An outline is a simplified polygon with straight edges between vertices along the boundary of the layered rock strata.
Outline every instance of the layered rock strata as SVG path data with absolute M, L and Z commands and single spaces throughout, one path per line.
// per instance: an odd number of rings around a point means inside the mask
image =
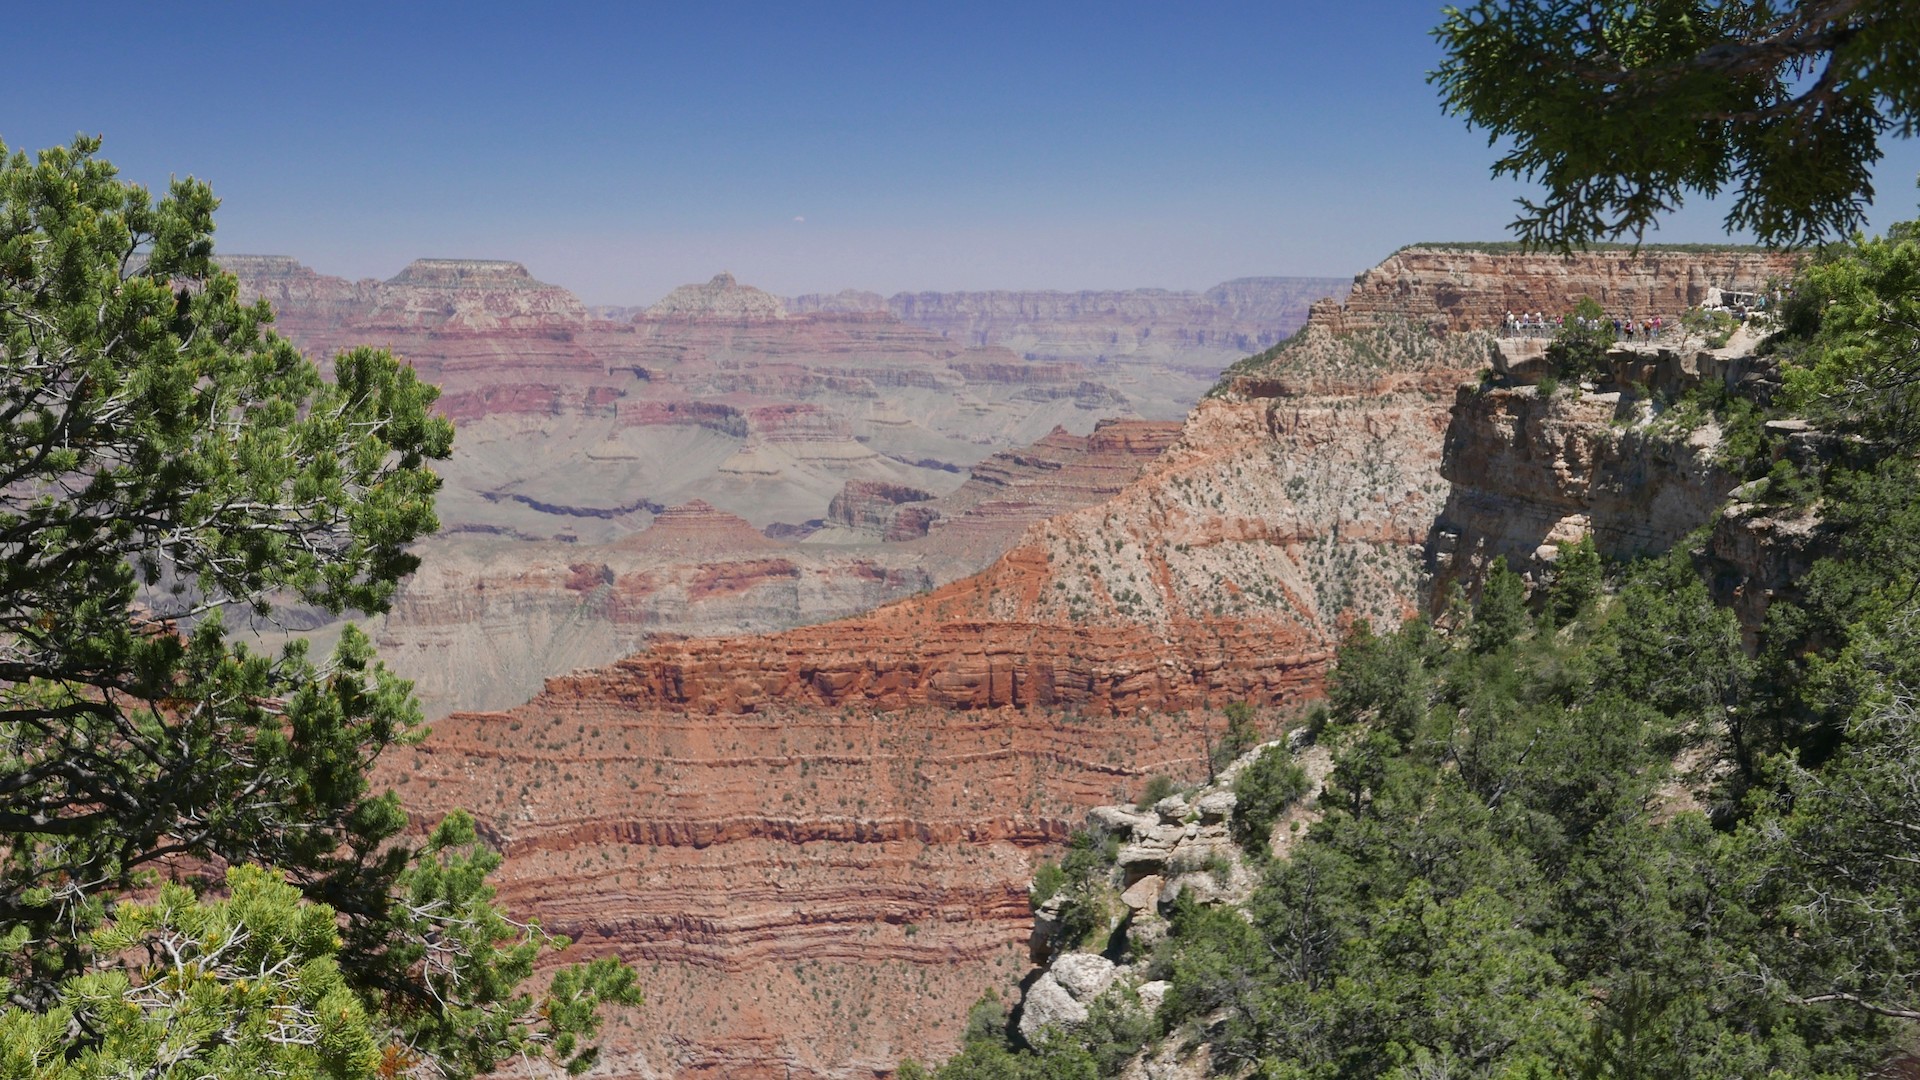
M 1282 707 L 1317 696 L 1332 647 L 1354 619 L 1398 620 L 1417 608 L 1425 540 L 1449 494 L 1439 463 L 1455 387 L 1490 362 L 1486 335 L 1429 333 L 1443 313 L 1424 297 L 1392 316 L 1329 308 L 1290 345 L 1245 370 L 1191 413 L 1178 439 L 1105 503 L 1031 524 L 1010 551 L 982 573 L 853 619 L 759 636 L 663 640 L 613 665 L 556 679 L 524 708 L 450 716 L 413 758 L 388 764 L 409 805 L 428 816 L 457 804 L 476 808 L 504 849 L 503 898 L 579 940 L 582 953 L 614 952 L 639 961 L 652 1003 L 614 1031 L 610 1075 L 849 1076 L 887 1071 L 900 1057 L 939 1058 L 953 1049 L 966 1005 L 988 986 L 1010 993 L 1031 931 L 1024 888 L 1033 864 L 1092 806 L 1131 797 L 1150 773 L 1196 773 L 1213 707 L 1237 698 Z M 715 338 L 752 339 L 774 323 L 695 323 Z M 1070 971 L 1053 981 L 1083 1005 L 1101 972 Z M 868 413 L 872 431 L 897 423 L 907 408 L 891 402 Z M 764 379 L 770 372 L 719 368 L 718 377 Z
M 1396 621 L 1415 609 L 1421 542 L 1446 493 L 1437 470 L 1450 392 L 1486 347 L 1405 356 L 1346 382 L 1327 361 L 1342 345 L 1316 329 L 1291 396 L 1232 394 L 1204 402 L 1142 476 L 1105 503 L 1040 522 L 985 572 L 854 619 L 755 637 L 666 640 L 608 667 L 551 680 L 535 700 L 509 713 L 455 714 L 397 775 L 408 804 L 427 814 L 458 804 L 476 808 L 502 841 L 504 899 L 578 939 L 584 952 L 615 952 L 640 961 L 652 1003 L 617 1033 L 613 1075 L 847 1076 L 887 1071 L 900 1057 L 938 1058 L 952 1051 L 965 1006 L 989 986 L 1011 995 L 1031 927 L 1025 888 L 1035 859 L 1055 846 L 1091 806 L 1131 797 L 1149 774 L 1196 772 L 1220 704 L 1238 698 L 1282 707 L 1314 697 L 1336 641 L 1354 617 Z M 1147 451 L 1160 434 L 1117 427 L 1106 438 Z
M 1651 245 L 1638 249 L 1602 249 L 1566 255 L 1498 250 L 1499 245 L 1423 245 L 1406 247 L 1356 277 L 1343 307 L 1348 325 L 1358 327 L 1383 318 L 1416 317 L 1448 330 L 1498 329 L 1508 312 L 1540 312 L 1556 320 L 1584 298 L 1593 298 L 1614 316 L 1642 318 L 1658 315 L 1671 319 L 1708 301 L 1711 289 L 1765 291 L 1771 283 L 1788 282 L 1801 260 L 1798 256 L 1755 249 L 1672 249 Z
M 464 530 L 421 544 L 422 569 L 406 582 L 377 637 L 384 656 L 412 679 L 431 717 L 456 709 L 505 708 L 528 699 L 552 673 L 601 665 L 642 648 L 657 634 L 720 635 L 770 631 L 864 611 L 975 572 L 1009 547 L 1032 522 L 1109 498 L 1130 483 L 1179 434 L 1179 424 L 1111 420 L 1084 437 L 1057 430 L 1036 444 L 988 457 L 958 489 L 937 498 L 920 489 L 885 482 L 849 481 L 828 507 L 827 519 L 773 536 L 697 498 L 679 506 L 539 507 L 595 526 L 610 517 L 651 521 L 637 531 L 607 542 L 541 540 Z
M 532 693 L 547 674 L 611 661 L 659 633 L 749 633 L 847 615 L 980 569 L 1033 519 L 1102 498 L 1136 475 L 1145 457 L 1124 447 L 1080 453 L 1087 466 L 989 507 L 966 494 L 954 506 L 897 507 L 884 526 L 813 535 L 842 491 L 913 489 L 938 497 L 965 486 L 969 466 L 1044 438 L 1082 440 L 1104 415 L 1144 412 L 1178 416 L 1204 385 L 1193 376 L 1142 368 L 1103 372 L 1076 361 L 1030 362 L 1003 348 L 964 346 L 883 313 L 787 313 L 778 299 L 722 274 L 617 322 L 596 318 L 573 297 L 512 262 L 421 259 L 387 281 L 345 282 L 281 257 L 231 256 L 222 261 L 241 277 L 244 292 L 275 304 L 278 329 L 319 360 L 358 343 L 392 348 L 443 390 L 438 407 L 460 427 L 439 504 L 444 533 L 420 548 L 425 562 L 377 633 L 394 667 L 417 682 L 430 711 L 511 705 Z M 697 502 L 752 525 L 704 530 L 699 545 L 662 545 L 655 515 Z M 804 546 L 769 544 L 767 530 L 808 539 Z M 936 520 L 955 527 L 952 536 L 929 542 Z M 597 574 L 604 587 L 577 587 Z

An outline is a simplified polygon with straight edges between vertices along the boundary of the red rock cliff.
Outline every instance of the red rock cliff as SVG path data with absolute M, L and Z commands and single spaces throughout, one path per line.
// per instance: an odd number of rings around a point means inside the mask
M 1356 327 L 1382 317 L 1414 317 L 1451 330 L 1497 329 L 1508 312 L 1542 312 L 1555 319 L 1573 308 L 1584 297 L 1591 297 L 1613 314 L 1637 317 L 1661 315 L 1670 319 L 1706 301 L 1709 288 L 1760 290 L 1770 281 L 1790 279 L 1799 260 L 1796 256 L 1751 249 L 1696 250 L 1647 247 L 1640 250 L 1606 249 L 1569 255 L 1488 251 L 1471 246 L 1417 245 L 1402 249 L 1357 277 L 1346 301 L 1346 318 Z

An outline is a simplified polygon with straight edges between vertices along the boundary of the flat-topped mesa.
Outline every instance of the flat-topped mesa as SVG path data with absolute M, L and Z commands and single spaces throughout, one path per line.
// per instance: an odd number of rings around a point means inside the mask
M 787 319 L 787 309 L 781 299 L 754 287 L 740 285 L 731 273 L 722 272 L 704 284 L 688 284 L 675 289 L 666 297 L 646 310 L 645 319 L 678 319 L 702 321 L 754 322 Z
M 414 260 L 393 277 L 386 284 L 419 287 L 507 289 L 520 288 L 551 288 L 533 277 L 524 264 L 509 260 L 441 258 L 423 258 Z
M 415 260 L 375 290 L 373 310 L 368 313 L 368 324 L 379 327 L 473 332 L 574 330 L 582 327 L 591 319 L 584 305 L 569 290 L 536 280 L 520 262 L 500 260 L 428 258 Z
M 910 486 L 879 481 L 854 479 L 848 481 L 828 505 L 825 520 L 846 528 L 893 541 L 905 540 L 926 535 L 931 522 L 939 515 L 935 509 L 920 505 L 935 499 L 932 493 Z
M 661 553 L 670 552 L 698 555 L 703 553 L 751 551 L 779 547 L 743 518 L 718 509 L 700 498 L 662 509 L 647 528 L 615 542 L 617 547 Z
M 1110 418 L 1097 421 L 1094 430 L 1086 439 L 1086 449 L 1091 454 L 1122 454 L 1144 458 L 1156 457 L 1174 443 L 1180 435 L 1181 425 L 1177 423 L 1131 419 Z
M 245 280 L 261 280 L 281 278 L 317 278 L 319 274 L 290 256 L 254 254 L 222 255 L 215 260 L 224 269 Z
M 216 256 L 219 266 L 239 278 L 242 299 L 249 302 L 264 298 L 274 306 L 277 331 L 297 339 L 311 333 L 324 334 L 326 329 L 352 321 L 370 302 L 379 283 L 370 279 L 357 282 L 321 274 L 290 256 L 237 254 Z
M 1612 315 L 1637 318 L 1661 315 L 1671 318 L 1708 301 L 1711 288 L 1763 291 L 1769 283 L 1790 279 L 1802 257 L 1752 248 L 1604 248 L 1570 254 L 1505 250 L 1503 245 L 1467 244 L 1418 244 L 1397 251 L 1375 267 L 1357 276 L 1333 329 L 1359 327 L 1397 316 L 1451 331 L 1499 329 L 1507 313 L 1541 313 L 1555 319 L 1571 310 L 1583 297 L 1591 297 Z M 1316 308 L 1315 316 L 1332 316 L 1334 308 Z

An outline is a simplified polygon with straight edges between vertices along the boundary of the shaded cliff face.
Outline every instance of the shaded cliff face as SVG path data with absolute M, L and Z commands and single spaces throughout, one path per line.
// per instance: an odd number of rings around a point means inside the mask
M 1430 541 L 1435 604 L 1442 603 L 1451 584 L 1473 594 L 1492 559 L 1500 557 L 1524 577 L 1544 579 L 1557 555 L 1556 545 L 1591 536 L 1602 555 L 1616 560 L 1664 552 L 1692 531 L 1711 521 L 1738 479 L 1715 463 L 1718 430 L 1672 431 L 1654 425 L 1652 412 L 1617 392 L 1542 396 L 1531 386 L 1506 389 L 1460 388 L 1455 405 L 1443 472 L 1453 488 Z
M 1284 396 L 1235 394 L 1203 403 L 1143 475 L 1104 503 L 1036 523 L 985 572 L 853 619 L 762 636 L 663 641 L 611 666 L 551 680 L 536 699 L 508 713 L 455 714 L 392 777 L 416 812 L 473 806 L 503 842 L 503 898 L 595 951 L 639 961 L 650 999 L 614 1036 L 613 1075 L 854 1076 L 952 1052 L 967 1005 L 989 986 L 1014 995 L 1031 919 L 1024 891 L 1035 859 L 1058 843 L 1090 806 L 1132 797 L 1151 773 L 1198 773 L 1213 707 L 1235 699 L 1282 705 L 1313 698 L 1344 624 L 1365 615 L 1396 621 L 1415 609 L 1421 541 L 1446 494 L 1437 469 L 1451 388 L 1486 356 L 1484 342 L 1450 352 L 1445 341 L 1401 359 L 1341 366 L 1341 343 L 1314 329 L 1299 348 L 1303 368 Z M 1108 441 L 1148 449 L 1156 432 L 1108 428 Z
M 1697 412 L 1669 413 L 1666 403 L 1706 386 L 1734 395 L 1766 395 L 1778 382 L 1773 358 L 1752 354 L 1755 338 L 1739 334 L 1731 348 L 1715 350 L 1630 346 L 1615 349 L 1604 392 L 1540 394 L 1537 386 L 1463 387 L 1456 393 L 1442 471 L 1452 488 L 1428 541 L 1432 610 L 1440 611 L 1452 586 L 1474 595 L 1496 556 L 1535 585 L 1550 580 L 1559 545 L 1591 537 L 1598 552 L 1616 561 L 1660 554 L 1685 541 L 1717 601 L 1733 610 L 1751 646 L 1776 598 L 1795 596 L 1799 579 L 1832 544 L 1832 530 L 1798 508 L 1749 502 L 1753 489 L 1721 459 L 1724 434 L 1711 417 Z M 1827 453 L 1831 438 L 1796 420 L 1767 422 L 1766 437 L 1779 453 L 1800 462 Z M 1503 364 L 1518 371 L 1538 364 Z
M 1790 279 L 1800 259 L 1796 256 L 1757 250 L 1678 250 L 1647 247 L 1636 253 L 1625 250 L 1600 250 L 1565 256 L 1549 253 L 1522 254 L 1418 244 L 1399 251 L 1356 278 L 1346 301 L 1346 318 L 1357 327 L 1378 318 L 1417 317 L 1451 330 L 1497 329 L 1508 312 L 1543 312 L 1554 319 L 1570 310 L 1584 297 L 1592 297 L 1612 314 L 1639 318 L 1660 315 L 1670 319 L 1707 301 L 1709 288 L 1760 290 L 1770 282 Z

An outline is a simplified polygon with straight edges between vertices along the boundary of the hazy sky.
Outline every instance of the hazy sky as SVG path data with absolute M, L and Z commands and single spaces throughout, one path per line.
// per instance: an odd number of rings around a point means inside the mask
M 290 254 L 328 274 L 387 277 L 418 256 L 510 257 L 593 303 L 644 303 L 723 269 L 773 292 L 1003 288 L 1204 287 L 1238 275 L 1353 275 L 1409 241 L 1503 238 L 1520 186 L 1490 180 L 1486 140 L 1443 114 L 1424 76 L 1439 60 L 1428 33 L 1441 5 L 1409 2 L 1108 3 L 666 4 L 194 4 L 33 3 L 9 12 L 0 140 L 30 150 L 96 132 L 127 177 L 157 185 L 173 174 L 206 177 L 221 197 L 218 250 Z M 1872 225 L 1915 216 L 1920 147 L 1891 144 Z M 1719 239 L 1719 212 L 1692 206 L 1652 239 L 1675 242 Z

